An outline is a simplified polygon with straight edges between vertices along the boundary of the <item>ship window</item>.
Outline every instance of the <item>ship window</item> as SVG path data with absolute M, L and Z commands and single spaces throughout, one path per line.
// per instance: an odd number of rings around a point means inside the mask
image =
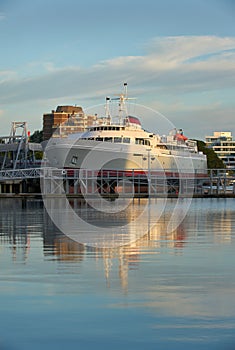
M 136 138 L 135 143 L 137 144 L 144 145 L 144 139 Z
M 103 138 L 99 137 L 98 138 L 97 136 L 96 141 L 103 141 Z
M 123 138 L 123 143 L 130 143 L 130 138 L 124 137 Z
M 122 142 L 122 138 L 120 137 L 114 137 L 114 143 L 121 143 Z
M 71 164 L 76 165 L 77 163 L 78 156 L 77 158 L 77 156 L 73 156 L 71 160 Z
M 105 137 L 104 140 L 106 142 L 112 142 L 112 137 Z
M 158 144 L 159 145 L 155 146 L 161 149 L 167 149 L 167 146 L 166 145 L 162 145 Z
M 149 146 L 150 145 L 150 141 L 148 140 L 144 140 L 144 144 Z

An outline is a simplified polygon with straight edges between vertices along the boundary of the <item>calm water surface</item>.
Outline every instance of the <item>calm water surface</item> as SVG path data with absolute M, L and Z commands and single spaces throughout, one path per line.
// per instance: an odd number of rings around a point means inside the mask
M 152 225 L 148 234 L 128 246 L 112 249 L 97 249 L 85 247 L 62 234 L 51 221 L 40 200 L 30 200 L 4 199 L 0 201 L 0 349 L 26 350 L 31 349 L 140 349 L 235 349 L 235 199 L 205 199 L 193 199 L 187 216 L 173 232 L 166 229 L 175 200 L 168 200 L 163 214 L 156 225 Z M 106 221 L 90 208 L 79 203 L 75 205 L 81 213 L 100 226 Z M 139 211 L 145 200 L 134 203 L 124 217 L 122 212 L 120 223 Z M 114 226 L 118 224 L 112 220 Z

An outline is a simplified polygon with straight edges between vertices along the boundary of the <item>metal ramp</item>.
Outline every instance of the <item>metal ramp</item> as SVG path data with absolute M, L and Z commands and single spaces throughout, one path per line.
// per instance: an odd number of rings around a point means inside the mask
M 36 162 L 35 156 L 35 152 L 43 150 L 40 144 L 32 143 L 29 142 L 29 134 L 27 124 L 27 122 L 12 122 L 11 132 L 9 136 L 1 137 L 0 140 L 0 170 L 14 169 L 13 170 L 21 168 L 21 169 L 25 169 L 30 167 L 39 166 Z

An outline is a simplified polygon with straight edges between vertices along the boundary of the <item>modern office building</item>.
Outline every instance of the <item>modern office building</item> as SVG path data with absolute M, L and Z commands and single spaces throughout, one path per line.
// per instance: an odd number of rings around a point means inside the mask
M 58 106 L 56 110 L 52 110 L 51 113 L 47 113 L 43 115 L 43 140 L 47 140 L 54 136 L 61 136 L 73 133 L 82 132 L 89 126 L 91 126 L 98 119 L 96 115 L 86 115 L 81 107 L 77 106 Z
M 219 131 L 221 132 L 215 132 L 214 131 L 213 136 L 206 136 L 205 140 L 206 142 L 207 147 L 211 147 L 222 161 L 223 161 L 226 166 L 227 169 L 235 169 L 235 140 L 233 140 L 232 133 L 230 132 Z

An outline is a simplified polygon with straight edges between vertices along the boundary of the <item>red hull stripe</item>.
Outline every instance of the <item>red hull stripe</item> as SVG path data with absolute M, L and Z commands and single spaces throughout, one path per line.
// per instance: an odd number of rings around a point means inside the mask
M 91 176 L 114 177 L 118 178 L 123 176 L 128 177 L 136 177 L 141 175 L 144 176 L 148 176 L 148 171 L 140 170 L 105 170 L 99 171 L 101 170 L 92 171 L 94 170 L 78 169 L 80 168 L 73 169 L 69 168 L 65 168 L 66 170 L 67 176 L 73 177 L 75 173 L 75 171 L 84 171 L 84 174 L 87 174 L 88 177 Z M 207 178 L 209 174 L 201 173 L 195 173 L 197 174 L 186 172 L 186 173 L 166 171 L 151 171 L 149 176 L 169 177 L 178 179 L 185 178 Z

